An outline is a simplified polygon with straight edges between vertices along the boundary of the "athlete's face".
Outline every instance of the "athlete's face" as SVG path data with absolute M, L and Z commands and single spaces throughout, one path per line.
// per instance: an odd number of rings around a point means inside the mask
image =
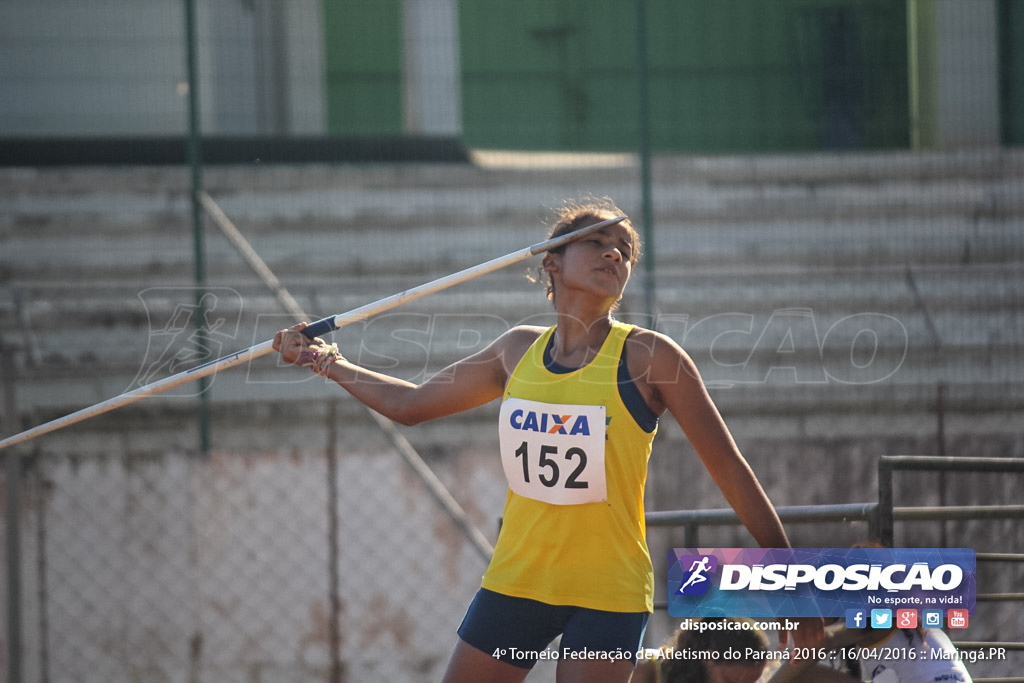
M 566 287 L 578 287 L 598 291 L 617 300 L 621 297 L 623 291 L 630 277 L 635 254 L 631 231 L 620 225 L 613 225 L 578 240 L 567 246 L 564 253 L 555 257 L 555 264 Z

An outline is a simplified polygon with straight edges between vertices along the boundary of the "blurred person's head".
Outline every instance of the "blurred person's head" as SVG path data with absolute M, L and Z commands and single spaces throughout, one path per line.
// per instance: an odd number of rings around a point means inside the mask
M 769 644 L 766 636 L 750 619 L 734 617 L 694 619 L 701 628 L 678 630 L 665 644 L 666 651 L 685 650 L 692 658 L 667 657 L 660 661 L 662 683 L 755 683 L 763 673 Z

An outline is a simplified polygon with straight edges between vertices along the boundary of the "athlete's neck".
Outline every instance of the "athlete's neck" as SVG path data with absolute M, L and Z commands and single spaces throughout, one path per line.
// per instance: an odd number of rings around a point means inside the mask
M 554 336 L 551 349 L 552 361 L 567 367 L 581 367 L 591 361 L 601 348 L 612 326 L 612 319 L 609 312 L 602 317 L 587 321 L 574 316 L 560 314 Z

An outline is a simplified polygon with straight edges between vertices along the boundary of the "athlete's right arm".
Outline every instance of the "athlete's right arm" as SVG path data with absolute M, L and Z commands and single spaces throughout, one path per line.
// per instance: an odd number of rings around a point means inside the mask
M 503 334 L 482 350 L 449 366 L 420 385 L 357 366 L 342 358 L 329 367 L 327 376 L 364 404 L 385 416 L 404 425 L 412 425 L 481 406 L 502 395 L 509 376 L 526 350 L 539 334 L 539 328 L 516 327 Z M 276 334 L 272 347 L 280 352 L 284 361 L 295 364 L 301 351 L 309 348 L 310 342 L 301 332 L 306 324 L 300 324 Z

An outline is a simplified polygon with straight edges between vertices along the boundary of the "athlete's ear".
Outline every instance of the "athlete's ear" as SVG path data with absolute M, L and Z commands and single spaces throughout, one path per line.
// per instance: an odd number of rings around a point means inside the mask
M 559 268 L 559 261 L 560 254 L 556 254 L 549 252 L 543 257 L 541 268 L 543 272 L 551 273 L 556 272 Z

